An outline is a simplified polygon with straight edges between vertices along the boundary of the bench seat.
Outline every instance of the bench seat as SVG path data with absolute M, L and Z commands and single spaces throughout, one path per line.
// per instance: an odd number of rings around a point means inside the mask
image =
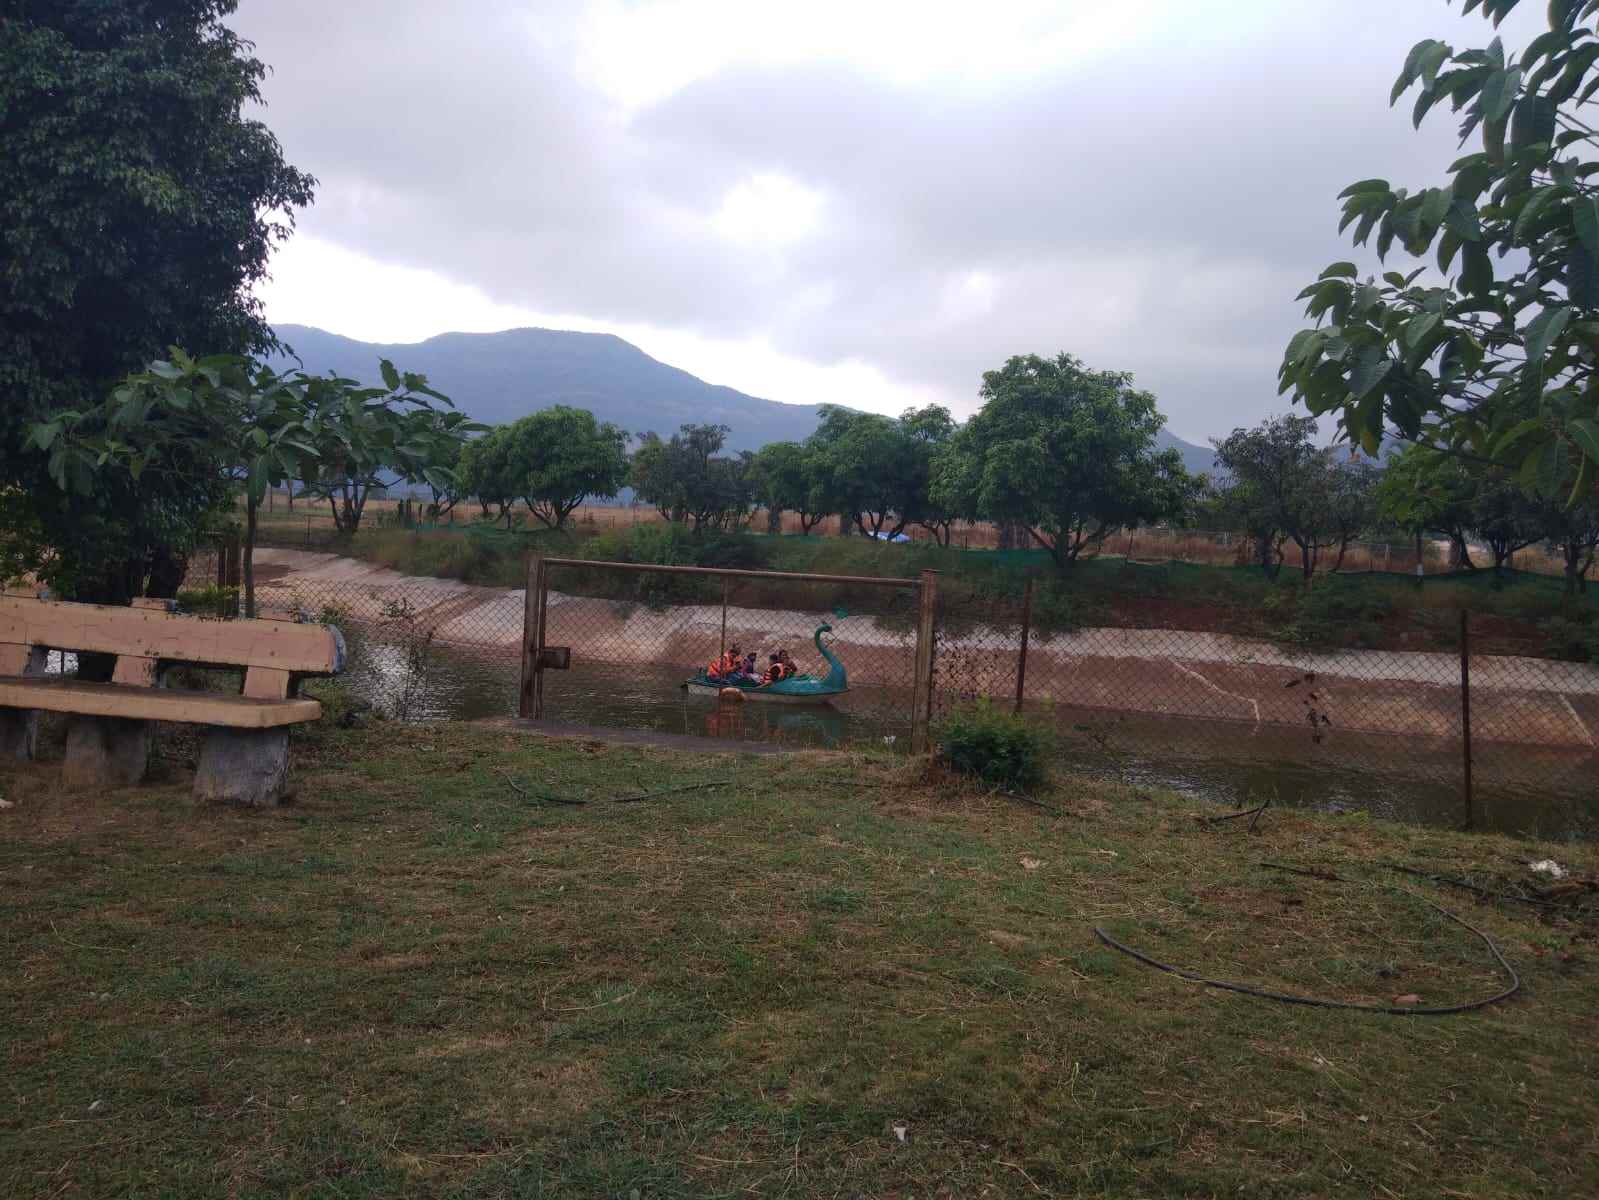
M 262 699 L 197 691 L 130 687 L 125 685 L 36 676 L 17 678 L 0 678 L 0 707 L 58 712 L 89 716 L 186 723 L 245 730 L 273 729 L 320 719 L 320 702 L 308 698 Z
M 284 613 L 244 620 L 217 620 L 176 612 L 169 601 L 141 599 L 126 607 L 55 601 L 34 589 L 0 594 L 0 757 L 29 761 L 36 756 L 40 712 L 70 714 L 61 777 L 68 788 L 85 790 L 135 785 L 146 777 L 150 722 L 189 724 L 206 729 L 192 787 L 196 798 L 252 805 L 276 804 L 288 795 L 289 726 L 318 721 L 323 710 L 317 701 L 297 695 L 303 678 L 335 676 L 344 668 L 345 645 L 337 628 L 302 622 L 297 614 Z M 242 688 L 227 693 L 162 687 L 164 672 L 175 663 L 243 671 Z M 44 671 L 50 650 L 115 656 L 109 683 L 51 676 Z

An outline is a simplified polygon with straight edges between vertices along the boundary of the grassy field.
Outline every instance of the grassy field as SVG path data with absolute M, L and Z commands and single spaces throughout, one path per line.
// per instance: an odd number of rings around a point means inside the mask
M 268 814 L 192 809 L 184 788 L 192 747 L 169 744 L 156 785 L 112 794 L 62 795 L 49 765 L 0 772 L 0 986 L 6 1104 L 0 1114 L 0 1196 L 651 1197 L 686 1196 L 1579 1196 L 1599 1194 L 1599 986 L 1590 921 L 1472 897 L 1379 867 L 1395 861 L 1507 888 L 1525 885 L 1527 860 L 1548 855 L 1592 876 L 1598 852 L 1268 810 L 1254 837 L 1175 798 L 1075 780 L 1040 795 L 1048 809 L 969 793 L 898 759 L 836 755 L 741 758 L 539 739 L 500 726 L 380 727 L 298 740 L 298 804 Z M 1166 960 L 1288 991 L 1384 1002 L 1412 993 L 1428 1005 L 1487 995 L 1501 985 L 1482 943 L 1422 903 L 1424 895 L 1490 932 L 1525 982 L 1510 1002 L 1459 1017 L 1399 1018 L 1294 1007 L 1203 989 L 1144 967 L 1097 944 L 1095 925 Z M 612 798 L 713 779 L 719 786 L 622 804 Z M 1263 861 L 1330 869 L 1337 881 L 1266 870 Z

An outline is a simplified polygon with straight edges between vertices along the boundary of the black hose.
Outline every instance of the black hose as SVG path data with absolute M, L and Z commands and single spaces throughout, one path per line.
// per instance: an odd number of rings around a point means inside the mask
M 1118 941 L 1099 927 L 1094 927 L 1094 932 L 1101 942 L 1151 967 L 1205 986 L 1270 1000 L 1313 1007 L 1343 1009 L 1398 1016 L 1437 1016 L 1457 1014 L 1484 1008 L 1509 998 L 1519 990 L 1522 981 L 1488 935 L 1450 911 L 1408 890 L 1396 887 L 1393 889 L 1423 902 L 1480 938 L 1510 980 L 1510 986 L 1491 997 L 1445 1007 L 1386 1006 L 1327 999 L 1272 991 L 1245 984 L 1208 978 L 1163 962 Z

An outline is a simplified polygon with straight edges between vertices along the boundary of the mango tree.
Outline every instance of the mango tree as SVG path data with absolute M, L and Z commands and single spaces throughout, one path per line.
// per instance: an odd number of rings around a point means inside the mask
M 1483 48 L 1461 49 L 1431 38 L 1413 46 L 1393 87 L 1390 102 L 1414 91 L 1413 121 L 1417 125 L 1445 104 L 1463 116 L 1461 142 L 1476 137 L 1478 147 L 1454 162 L 1444 183 L 1410 191 L 1377 177 L 1353 183 L 1343 191 L 1342 229 L 1352 229 L 1355 246 L 1373 244 L 1379 260 L 1400 252 L 1416 265 L 1365 278 L 1354 261 L 1334 262 L 1301 295 L 1316 326 L 1298 332 L 1286 347 L 1279 383 L 1314 414 L 1337 413 L 1341 432 L 1375 455 L 1386 430 L 1407 440 L 1435 445 L 1470 462 L 1509 469 L 1524 489 L 1575 503 L 1595 493 L 1599 464 L 1599 187 L 1594 182 L 1599 134 L 1579 111 L 1599 93 L 1599 4 L 1589 0 L 1548 0 L 1546 30 L 1517 54 L 1496 37 Z M 1465 11 L 1478 10 L 1497 25 L 1520 0 L 1466 0 Z

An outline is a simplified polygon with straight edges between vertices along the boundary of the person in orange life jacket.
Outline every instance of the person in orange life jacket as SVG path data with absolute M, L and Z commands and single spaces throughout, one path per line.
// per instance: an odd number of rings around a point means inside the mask
M 758 663 L 758 655 L 754 652 L 750 652 L 745 656 L 740 669 L 743 676 L 752 682 L 758 682 L 760 678 Z
M 797 674 L 797 667 L 786 650 L 780 650 L 770 656 L 770 663 L 761 680 L 763 686 L 778 682 Z
M 743 661 L 740 655 L 739 647 L 735 644 L 728 647 L 726 651 L 708 665 L 706 672 L 707 676 L 713 679 L 730 679 L 741 672 Z

